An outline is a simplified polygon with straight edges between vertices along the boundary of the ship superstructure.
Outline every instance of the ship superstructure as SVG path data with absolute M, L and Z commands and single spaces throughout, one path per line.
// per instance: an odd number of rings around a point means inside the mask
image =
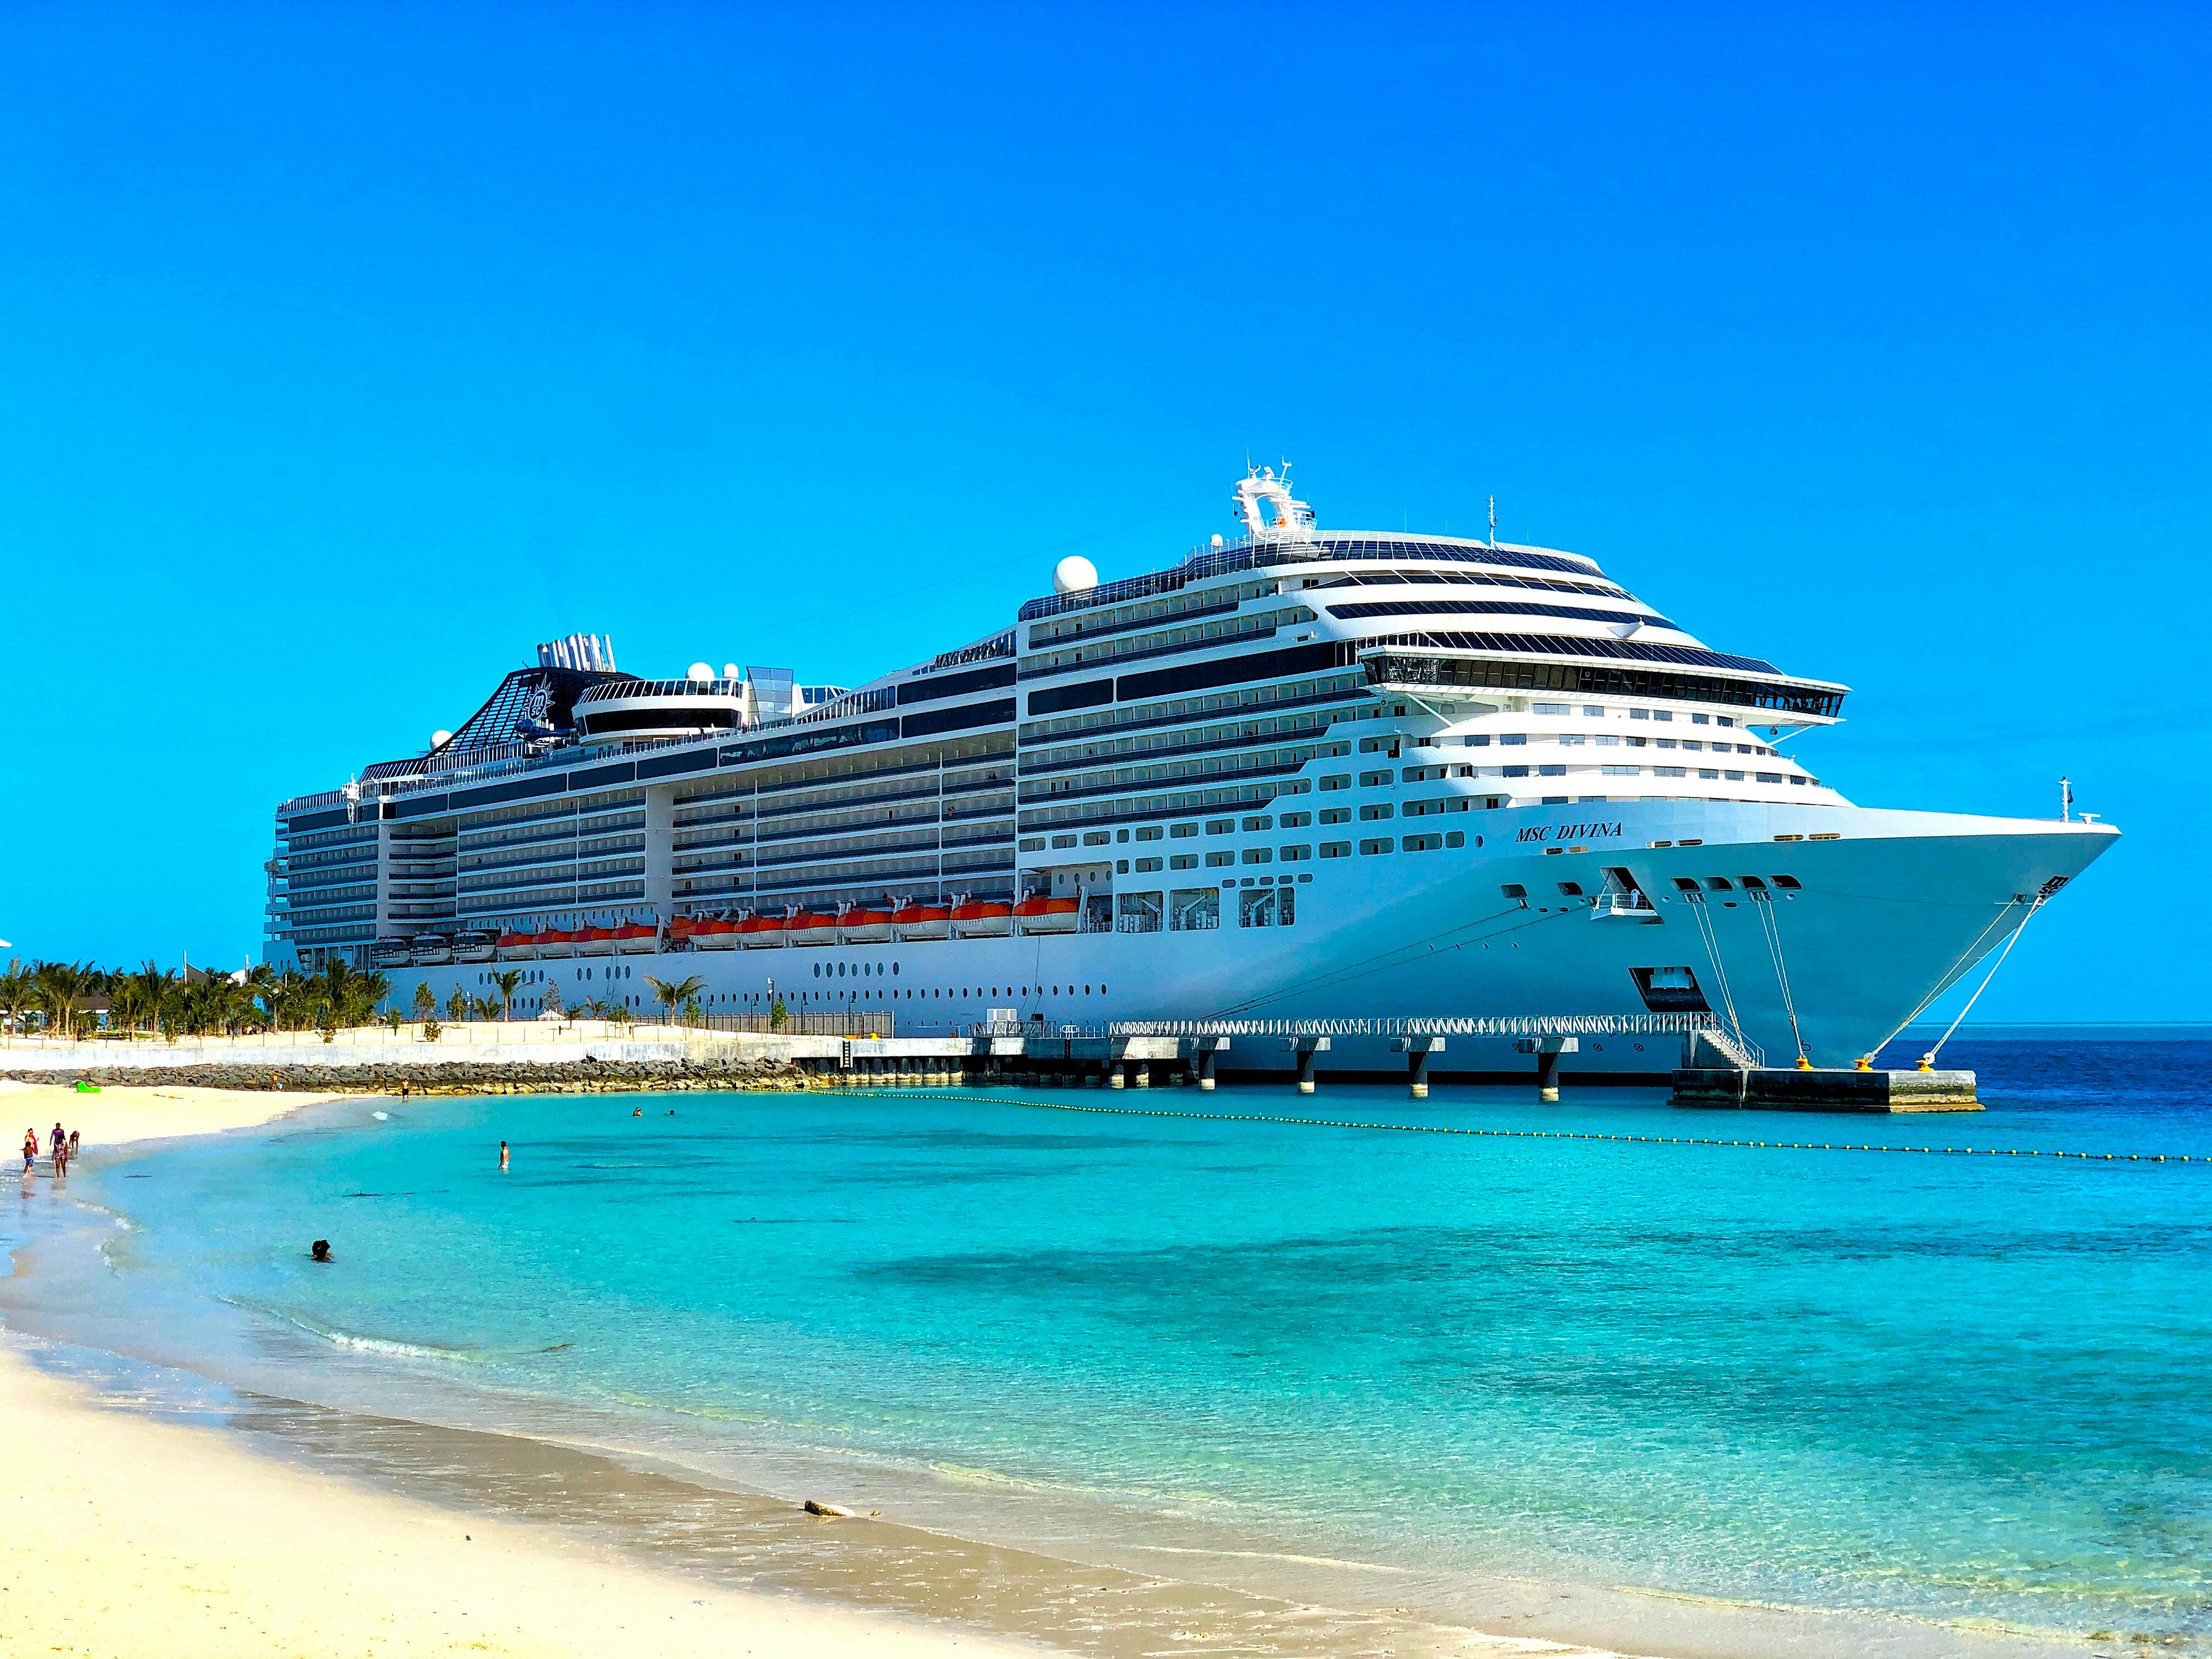
M 1855 808 L 1781 745 L 1838 719 L 1846 688 L 1711 649 L 1576 553 L 1449 537 L 1327 531 L 1272 469 L 1238 482 L 1237 529 L 1167 569 L 1107 583 L 1076 558 L 1003 629 L 855 688 L 799 684 L 788 669 L 696 664 L 676 679 L 627 675 L 596 635 L 550 642 L 430 751 L 278 808 L 268 952 L 310 965 L 336 955 L 444 995 L 520 969 L 526 1009 L 592 1002 L 647 1012 L 642 975 L 701 977 L 706 1012 L 758 1012 L 775 994 L 802 1006 L 890 1008 L 902 1032 L 954 1031 L 998 1009 L 1048 1021 L 1711 1010 L 1748 1047 L 1847 1064 L 1974 964 L 2110 842 L 2110 826 Z M 1613 1069 L 1665 1069 L 1623 1041 Z

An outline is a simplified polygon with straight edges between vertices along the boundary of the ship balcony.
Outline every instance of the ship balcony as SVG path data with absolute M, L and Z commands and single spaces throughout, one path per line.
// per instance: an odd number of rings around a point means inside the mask
M 1591 916 L 1594 921 L 1661 923 L 1663 918 L 1645 894 L 1639 890 L 1603 891 L 1592 899 Z

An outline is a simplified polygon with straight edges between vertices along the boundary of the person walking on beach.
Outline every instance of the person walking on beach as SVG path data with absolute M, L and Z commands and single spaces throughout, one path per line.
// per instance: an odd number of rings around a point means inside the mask
M 81 1149 L 80 1132 L 76 1130 L 70 1130 L 68 1139 L 68 1154 L 70 1160 L 75 1161 Z
M 503 1172 L 508 1171 L 509 1166 L 509 1150 L 507 1143 L 503 1139 L 500 1142 L 499 1157 L 499 1168 Z
M 57 1166 L 58 1172 L 64 1158 L 66 1145 L 66 1137 L 62 1124 L 57 1121 L 51 1133 L 51 1152 Z
M 39 1138 L 34 1127 L 27 1128 L 22 1149 L 24 1159 L 24 1174 L 27 1177 L 32 1175 L 38 1151 Z

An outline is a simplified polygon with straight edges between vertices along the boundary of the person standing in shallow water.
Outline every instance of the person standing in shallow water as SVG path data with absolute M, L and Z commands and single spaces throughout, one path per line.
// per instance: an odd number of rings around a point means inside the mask
M 35 1127 L 27 1128 L 22 1149 L 24 1160 L 24 1175 L 27 1177 L 33 1171 L 38 1150 L 39 1141 Z
M 500 1141 L 499 1156 L 499 1168 L 503 1172 L 508 1170 L 510 1156 L 508 1144 L 503 1139 Z

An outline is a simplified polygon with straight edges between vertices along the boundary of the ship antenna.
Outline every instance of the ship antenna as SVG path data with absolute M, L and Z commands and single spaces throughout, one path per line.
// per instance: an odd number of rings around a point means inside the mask
M 1489 497 L 1488 523 L 1489 528 L 1489 536 L 1488 545 L 1494 550 L 1496 546 L 1497 510 L 1496 499 L 1494 494 Z
M 2062 800 L 2062 821 L 2070 821 L 2070 808 L 2074 800 L 2069 780 L 2063 775 L 2060 781 Z

